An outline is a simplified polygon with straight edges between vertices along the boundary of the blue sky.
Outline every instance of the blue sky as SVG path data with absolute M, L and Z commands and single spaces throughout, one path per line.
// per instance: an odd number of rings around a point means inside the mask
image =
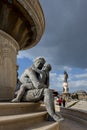
M 78 90 L 86 90 L 87 92 L 87 12 L 87 0 L 53 0 L 40 0 L 41 5 L 44 13 L 46 26 L 45 27 L 45 31 L 39 43 L 34 47 L 28 50 L 22 51 L 19 52 L 17 62 L 19 66 L 19 78 L 23 71 L 27 68 L 32 64 L 34 59 L 38 56 L 42 56 L 45 57 L 46 61 L 52 65 L 52 70 L 50 74 L 50 87 L 59 91 L 62 91 L 63 87 L 62 85 L 63 83 L 63 73 L 65 70 L 67 71 L 69 76 L 68 80 L 69 84 L 69 88 L 70 92 L 72 92 Z

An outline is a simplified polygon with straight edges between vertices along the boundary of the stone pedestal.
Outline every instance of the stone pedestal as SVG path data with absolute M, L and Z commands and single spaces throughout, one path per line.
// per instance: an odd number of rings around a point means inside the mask
M 6 33 L 0 30 L 0 101 L 8 101 L 12 99 L 14 95 L 14 91 L 16 86 L 17 75 L 16 66 L 16 58 L 19 47 L 16 41 L 10 36 Z
M 69 92 L 68 83 L 69 82 L 64 82 L 63 85 L 63 93 L 68 93 Z
M 64 82 L 63 85 L 63 90 L 62 97 L 66 99 L 67 102 L 69 98 L 70 97 L 68 85 L 68 82 Z

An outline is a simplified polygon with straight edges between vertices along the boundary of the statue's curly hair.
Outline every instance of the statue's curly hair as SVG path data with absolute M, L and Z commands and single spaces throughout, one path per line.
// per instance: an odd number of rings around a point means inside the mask
M 46 61 L 44 57 L 38 56 L 40 57 L 37 57 L 34 61 L 35 63 L 38 59 L 39 60 L 43 61 L 44 64 Z
M 44 66 L 48 67 L 49 71 L 53 70 L 52 69 L 52 66 L 49 64 L 45 64 Z

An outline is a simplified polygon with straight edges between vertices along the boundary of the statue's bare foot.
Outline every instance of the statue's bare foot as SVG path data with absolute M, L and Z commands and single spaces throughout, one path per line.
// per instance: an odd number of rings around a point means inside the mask
M 55 121 L 59 122 L 64 120 L 64 118 L 62 116 L 60 117 L 55 114 L 55 115 L 52 116 Z
M 16 98 L 15 98 L 10 102 L 21 102 Z
M 63 117 L 59 119 L 58 122 L 64 121 L 64 118 Z
M 47 120 L 50 121 L 54 121 L 59 122 L 64 120 L 64 119 L 61 115 L 61 117 L 55 114 L 52 116 L 51 117 L 48 113 Z

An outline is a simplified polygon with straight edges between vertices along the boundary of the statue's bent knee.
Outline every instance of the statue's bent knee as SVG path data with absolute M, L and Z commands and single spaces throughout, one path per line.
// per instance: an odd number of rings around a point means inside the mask
M 48 93 L 52 93 L 52 91 L 50 89 L 46 88 L 44 90 L 44 94 Z

